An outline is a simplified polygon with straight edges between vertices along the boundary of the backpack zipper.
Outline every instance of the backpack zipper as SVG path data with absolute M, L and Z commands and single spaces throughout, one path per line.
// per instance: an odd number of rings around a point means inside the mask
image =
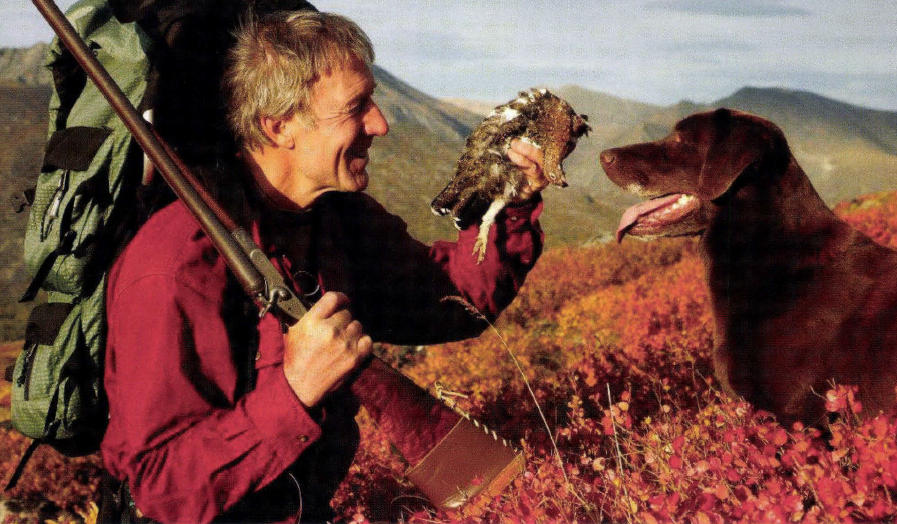
M 33 342 L 23 349 L 25 353 L 23 357 L 22 367 L 22 371 L 17 381 L 17 386 L 23 388 L 23 400 L 28 401 L 30 394 L 30 389 L 32 370 L 36 355 L 37 343 Z
M 40 241 L 43 242 L 49 233 L 55 219 L 58 218 L 61 202 L 67 191 L 69 186 L 70 170 L 65 170 L 60 178 L 58 185 L 55 191 L 49 207 L 45 213 L 41 229 Z

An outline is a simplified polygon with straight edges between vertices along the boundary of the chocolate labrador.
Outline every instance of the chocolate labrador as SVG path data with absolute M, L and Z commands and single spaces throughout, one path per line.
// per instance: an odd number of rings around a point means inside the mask
M 865 416 L 894 408 L 897 379 L 897 253 L 879 245 L 838 219 L 820 198 L 791 153 L 782 131 L 769 121 L 747 113 L 726 109 L 695 114 L 678 122 L 669 136 L 657 141 L 602 151 L 601 163 L 612 182 L 649 200 L 625 211 L 617 235 L 619 241 L 627 234 L 642 237 L 701 235 L 700 250 L 704 262 L 715 322 L 714 372 L 725 390 L 743 396 L 757 407 L 775 413 L 782 421 L 818 422 L 825 412 L 823 395 L 834 383 L 858 386 Z

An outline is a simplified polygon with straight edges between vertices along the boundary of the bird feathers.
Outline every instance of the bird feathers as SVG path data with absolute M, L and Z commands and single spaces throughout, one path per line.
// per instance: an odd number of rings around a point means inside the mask
M 480 233 L 474 251 L 479 261 L 483 260 L 489 229 L 502 208 L 513 199 L 527 182 L 526 176 L 506 157 L 511 141 L 516 138 L 528 142 L 541 149 L 544 155 L 543 170 L 550 183 L 563 187 L 567 185 L 562 163 L 564 159 L 575 148 L 578 138 L 590 131 L 584 115 L 577 114 L 567 102 L 544 89 L 532 89 L 503 105 L 496 107 L 468 137 L 465 150 L 459 160 L 455 175 L 446 187 L 431 203 L 432 210 L 438 215 L 451 214 L 458 229 L 464 229 L 481 220 Z

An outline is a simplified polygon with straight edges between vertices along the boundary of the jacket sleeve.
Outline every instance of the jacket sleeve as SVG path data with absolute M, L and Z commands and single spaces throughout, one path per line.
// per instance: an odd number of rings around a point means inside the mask
M 138 508 L 147 516 L 163 522 L 207 523 L 245 496 L 264 487 L 285 471 L 320 434 L 320 427 L 311 419 L 291 390 L 282 371 L 283 340 L 279 325 L 270 315 L 259 326 L 259 355 L 257 387 L 237 400 L 238 374 L 222 318 L 214 313 L 221 307 L 207 296 L 165 274 L 147 274 L 109 298 L 109 335 L 105 381 L 110 405 L 110 425 L 101 447 L 105 464 L 117 478 L 127 478 Z
M 531 201 L 504 208 L 489 233 L 484 262 L 478 263 L 473 251 L 479 230 L 477 224 L 459 232 L 457 242 L 439 241 L 429 247 L 408 235 L 406 222 L 378 207 L 365 213 L 371 229 L 363 234 L 360 244 L 369 246 L 361 256 L 363 268 L 356 280 L 363 302 L 356 307 L 356 313 L 367 331 L 377 341 L 399 344 L 431 344 L 463 339 L 478 335 L 511 303 L 542 251 L 544 236 L 538 222 L 543 206 L 541 198 L 537 197 Z

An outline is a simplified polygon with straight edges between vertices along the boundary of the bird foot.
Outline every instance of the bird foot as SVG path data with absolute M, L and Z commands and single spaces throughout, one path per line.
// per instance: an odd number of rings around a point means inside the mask
M 473 252 L 477 257 L 477 264 L 482 263 L 485 257 L 485 253 L 487 248 L 490 230 L 494 223 L 498 214 L 506 206 L 506 201 L 499 198 L 492 202 L 489 208 L 482 218 Z
M 473 255 L 477 257 L 477 264 L 482 263 L 485 257 L 486 247 L 486 242 L 482 238 L 478 237 L 473 250 Z

